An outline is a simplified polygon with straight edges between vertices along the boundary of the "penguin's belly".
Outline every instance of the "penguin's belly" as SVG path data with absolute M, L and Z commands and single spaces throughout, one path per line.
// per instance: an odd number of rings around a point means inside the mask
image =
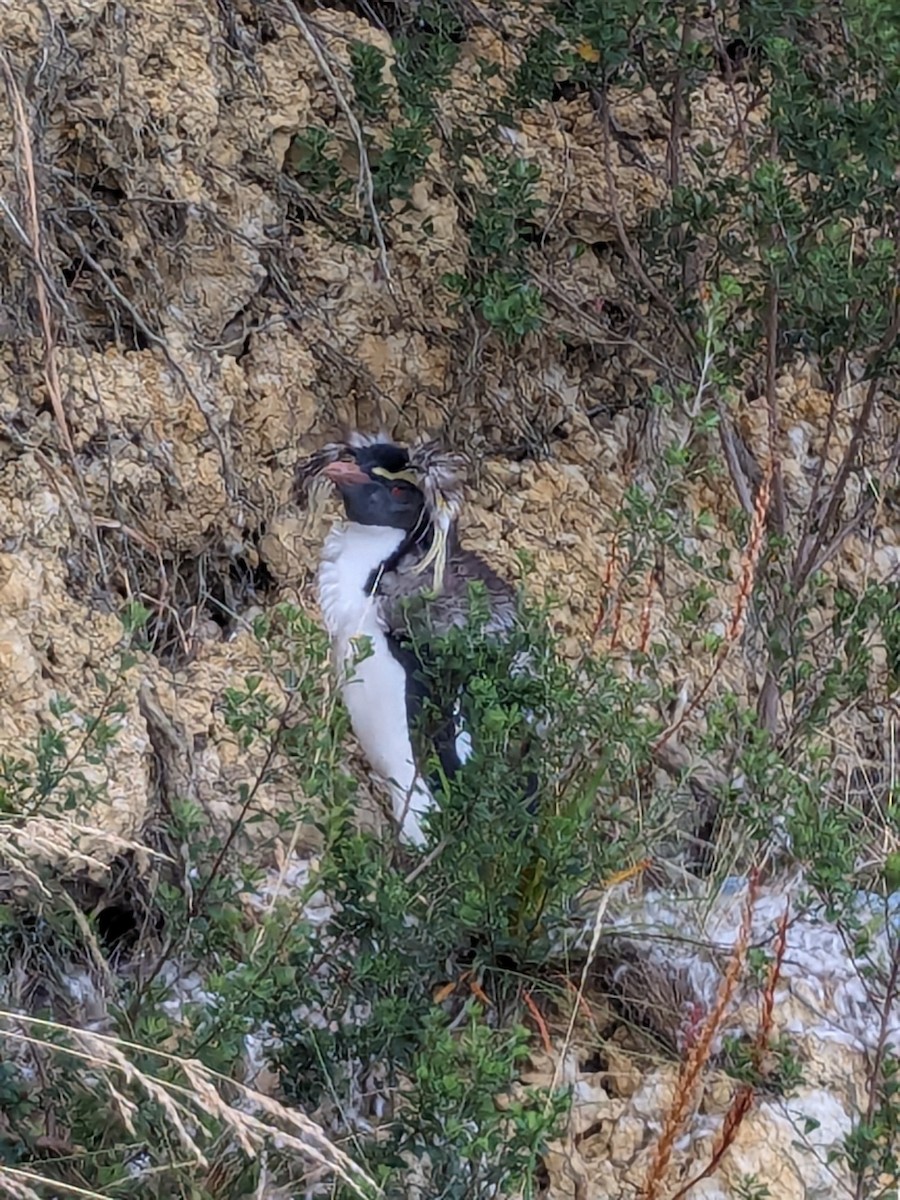
M 399 530 L 350 524 L 336 528 L 326 541 L 319 573 L 319 597 L 324 621 L 332 640 L 335 667 L 354 733 L 373 771 L 385 782 L 391 793 L 394 814 L 406 840 L 421 845 L 424 839 L 419 817 L 434 804 L 429 790 L 416 770 L 408 723 L 406 671 L 391 651 L 375 602 L 364 592 L 371 574 L 399 547 L 405 534 Z

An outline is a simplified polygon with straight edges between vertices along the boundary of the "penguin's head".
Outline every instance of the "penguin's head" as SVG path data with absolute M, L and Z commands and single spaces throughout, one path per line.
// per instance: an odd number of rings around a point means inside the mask
M 428 518 L 425 508 L 425 496 L 419 485 L 418 477 L 406 450 L 390 442 L 375 442 L 367 445 L 347 447 L 348 457 L 330 463 L 322 469 L 322 475 L 336 485 L 341 495 L 348 520 L 361 525 L 387 527 L 411 532 L 427 524 Z
M 433 567 L 433 586 L 438 592 L 442 585 L 449 546 L 462 501 L 462 472 L 466 461 L 463 455 L 443 451 L 438 442 L 426 438 L 407 449 L 392 442 L 386 434 L 371 435 L 350 431 L 342 441 L 329 443 L 297 464 L 297 492 L 314 498 L 321 494 L 316 486 L 319 480 L 331 481 L 341 493 L 347 518 L 357 524 L 402 530 L 406 535 L 402 544 L 406 549 L 415 544 L 424 552 L 412 570 L 420 574 Z

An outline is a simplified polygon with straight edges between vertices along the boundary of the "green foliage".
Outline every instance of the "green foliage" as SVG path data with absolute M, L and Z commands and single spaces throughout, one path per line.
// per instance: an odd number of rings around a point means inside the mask
M 394 39 L 396 58 L 393 68 L 400 99 L 400 118 L 376 137 L 374 131 L 365 133 L 366 152 L 371 167 L 373 200 L 382 221 L 388 223 L 410 198 L 414 185 L 423 177 L 433 146 L 447 145 L 451 183 L 461 192 L 473 191 L 465 182 L 467 157 L 481 159 L 488 176 L 488 189 L 471 194 L 471 270 L 446 280 L 462 301 L 508 342 L 515 342 L 542 325 L 543 302 L 540 290 L 531 278 L 524 253 L 540 207 L 533 194 L 539 172 L 536 165 L 497 156 L 496 125 L 509 116 L 486 109 L 475 115 L 469 127 L 452 131 L 448 140 L 437 118 L 437 96 L 447 88 L 466 33 L 461 7 L 452 3 L 418 5 L 417 21 L 404 26 Z M 305 189 L 326 201 L 329 210 L 342 213 L 341 236 L 367 237 L 369 233 L 348 230 L 349 209 L 344 206 L 356 182 L 343 172 L 331 133 L 312 126 L 294 137 L 286 159 L 286 172 Z M 349 49 L 357 107 L 370 124 L 384 119 L 389 91 L 385 78 L 385 57 L 377 47 L 354 41 Z M 480 65 L 485 80 L 493 71 L 489 63 Z
M 858 1191 L 857 1195 L 888 1196 L 890 1192 L 883 1189 L 887 1180 L 896 1180 L 900 1174 L 900 1157 L 897 1150 L 900 1145 L 900 1065 L 893 1048 L 889 1046 L 880 1064 L 880 1086 L 877 1094 L 878 1098 L 872 1112 L 859 1121 L 845 1140 L 842 1151 L 835 1151 L 833 1157 L 844 1157 L 855 1177 L 860 1180 L 865 1190 Z
M 462 775 L 444 788 L 432 833 L 447 844 L 422 879 L 409 875 L 382 843 L 352 826 L 354 785 L 338 760 L 347 722 L 342 709 L 328 708 L 321 672 L 303 664 L 323 662 L 323 635 L 300 611 L 283 606 L 257 623 L 257 634 L 279 670 L 287 696 L 299 693 L 306 719 L 286 725 L 279 742 L 304 794 L 323 803 L 317 819 L 326 840 L 319 873 L 291 906 L 291 919 L 275 911 L 270 924 L 247 935 L 226 920 L 229 896 L 204 883 L 202 914 L 217 930 L 220 966 L 208 982 L 220 999 L 191 1013 L 197 1041 L 190 1050 L 214 1066 L 231 1059 L 250 1024 L 265 1019 L 278 1036 L 277 1060 L 288 1094 L 307 1105 L 328 1094 L 350 1105 L 360 1072 L 379 1071 L 390 1091 L 405 1077 L 411 1089 L 393 1120 L 391 1140 L 371 1146 L 367 1159 L 390 1194 L 401 1194 L 400 1155 L 429 1147 L 429 1172 L 446 1187 L 465 1179 L 471 1195 L 495 1181 L 534 1178 L 542 1138 L 548 1137 L 564 1097 L 496 1109 L 493 1095 L 509 1087 L 523 1043 L 516 1030 L 490 1030 L 473 1010 L 461 1042 L 430 997 L 451 964 L 473 972 L 502 1008 L 516 1007 L 518 975 L 539 969 L 569 905 L 588 879 L 617 869 L 630 852 L 627 838 L 614 846 L 605 832 L 617 816 L 614 802 L 597 807 L 597 793 L 623 790 L 645 753 L 648 734 L 636 712 L 641 692 L 621 682 L 602 664 L 590 664 L 579 675 L 558 660 L 541 614 L 530 613 L 513 641 L 500 646 L 471 627 L 432 644 L 433 685 L 452 689 L 465 677 L 471 701 L 465 716 L 479 750 Z M 277 704 L 255 678 L 227 696 L 228 723 L 246 747 L 271 738 Z M 326 946 L 299 914 L 305 902 L 320 889 L 334 907 Z M 543 802 L 534 817 L 524 808 L 523 791 L 534 773 Z M 539 754 L 528 738 L 529 721 L 540 718 L 547 727 Z M 193 936 L 209 949 L 211 928 L 198 926 L 199 916 L 192 919 Z M 514 659 L 527 647 L 533 668 L 527 674 L 513 669 Z M 209 856 L 195 868 L 200 879 L 209 878 Z
M 488 179 L 488 190 L 473 197 L 475 210 L 470 227 L 470 267 L 468 273 L 447 276 L 446 283 L 509 342 L 514 342 L 541 325 L 543 307 L 540 289 L 529 279 L 524 256 L 540 205 L 534 193 L 534 186 L 541 176 L 537 165 L 523 160 L 490 157 L 484 161 Z
M 290 1093 L 310 1104 L 325 1090 L 349 1104 L 357 1074 L 378 1067 L 389 1090 L 409 1079 L 412 1095 L 395 1117 L 392 1140 L 378 1151 L 386 1185 L 393 1180 L 387 1165 L 405 1150 L 429 1145 L 431 1174 L 445 1187 L 468 1180 L 466 1195 L 481 1195 L 490 1181 L 534 1176 L 538 1139 L 548 1134 L 562 1097 L 548 1107 L 514 1106 L 498 1116 L 489 1097 L 511 1085 L 519 1043 L 481 1026 L 474 1011 L 460 1046 L 430 998 L 449 970 L 471 971 L 501 1010 L 516 1009 L 519 977 L 539 970 L 585 882 L 620 868 L 640 847 L 621 822 L 621 839 L 613 845 L 607 831 L 617 820 L 617 798 L 644 759 L 649 733 L 637 711 L 642 691 L 620 681 L 604 664 L 587 664 L 577 673 L 557 658 L 542 613 L 525 610 L 522 629 L 503 645 L 470 627 L 429 642 L 429 683 L 437 694 L 451 694 L 466 680 L 465 720 L 477 749 L 466 768 L 440 789 L 440 806 L 431 819 L 432 834 L 443 848 L 422 877 L 396 865 L 381 843 L 352 829 L 349 810 L 328 816 L 329 854 L 323 857 L 319 885 L 335 903 L 329 952 L 317 971 L 313 946 L 296 944 L 288 959 L 296 981 L 295 1008 L 269 1018 L 279 1034 L 278 1062 Z M 296 759 L 299 780 L 309 795 L 322 783 L 309 774 L 306 752 Z M 537 779 L 538 811 L 529 814 L 525 797 L 530 780 Z M 435 1065 L 464 1052 L 467 1072 Z M 529 671 L 516 670 L 517 659 L 527 648 Z M 540 744 L 530 735 L 535 720 L 542 724 Z M 471 1131 L 471 1144 L 456 1135 L 463 1128 Z M 310 1023 L 309 1010 L 322 1016 Z
M 40 815 L 53 819 L 79 821 L 103 799 L 105 788 L 94 768 L 102 767 L 121 730 L 120 719 L 127 709 L 119 694 L 125 677 L 132 665 L 131 655 L 124 655 L 116 678 L 96 677 L 104 698 L 96 714 L 85 717 L 77 713 L 69 700 L 57 694 L 50 703 L 48 719 L 18 757 L 0 755 L 0 819 L 5 815 L 11 827 L 18 827 L 25 818 Z
M 376 156 L 373 166 L 375 197 L 381 206 L 393 199 L 408 198 L 412 187 L 421 175 L 428 157 L 429 122 L 425 110 L 420 108 L 408 108 L 406 124 L 392 126 L 388 146 Z
M 742 1175 L 734 1184 L 736 1200 L 770 1200 L 771 1193 L 767 1185 L 763 1183 L 754 1175 Z
M 657 727 L 643 708 L 676 702 L 664 645 L 633 652 L 628 676 L 600 658 L 569 666 L 558 657 L 545 614 L 525 606 L 521 630 L 501 647 L 474 627 L 429 643 L 430 685 L 446 694 L 466 683 L 465 717 L 476 747 L 472 762 L 450 782 L 432 762 L 440 805 L 429 821 L 435 856 L 412 865 L 393 843 L 356 827 L 357 783 L 346 762 L 347 717 L 327 678 L 325 635 L 300 610 L 282 605 L 255 624 L 268 669 L 224 693 L 220 708 L 240 759 L 263 750 L 260 770 L 235 786 L 237 818 L 222 832 L 192 800 L 172 798 L 153 833 L 163 851 L 149 892 L 132 895 L 140 969 L 113 973 L 99 905 L 36 875 L 43 892 L 25 908 L 0 907 L 2 975 L 40 977 L 40 1012 L 65 1013 L 67 966 L 90 963 L 108 986 L 111 1030 L 134 1045 L 138 1066 L 157 1081 L 185 1081 L 177 1062 L 154 1057 L 156 1047 L 235 1077 L 250 1035 L 274 1034 L 269 1052 L 291 1101 L 353 1114 L 370 1088 L 390 1107 L 378 1135 L 354 1143 L 389 1198 L 408 1194 L 409 1157 L 419 1159 L 432 1195 L 480 1198 L 507 1189 L 534 1195 L 540 1156 L 568 1102 L 566 1094 L 511 1097 L 526 1048 L 520 992 L 560 954 L 584 888 L 631 864 L 670 831 L 666 794 L 646 786 Z M 802 348 L 837 397 L 848 362 L 866 379 L 895 370 L 900 29 L 893 0 L 847 0 L 838 15 L 815 0 L 747 0 L 726 35 L 745 46 L 741 69 L 768 103 L 769 118 L 745 123 L 727 154 L 702 141 L 690 109 L 692 89 L 725 70 L 715 38 L 684 36 L 698 6 L 638 0 L 563 0 L 545 9 L 501 101 L 476 102 L 463 129 L 438 114 L 469 31 L 469 5 L 426 1 L 398 18 L 391 78 L 381 49 L 351 41 L 352 95 L 372 171 L 373 201 L 388 234 L 424 174 L 459 203 L 470 253 L 465 268 L 445 280 L 459 305 L 510 346 L 539 329 L 551 335 L 553 315 L 532 271 L 543 250 L 539 168 L 508 149 L 522 110 L 558 95 L 589 96 L 599 123 L 607 118 L 608 89 L 653 89 L 678 136 L 670 140 L 671 196 L 618 248 L 632 327 L 614 340 L 640 347 L 650 337 L 638 322 L 647 306 L 666 327 L 653 326 L 655 379 L 641 394 L 659 433 L 658 449 L 614 516 L 630 587 L 671 555 L 692 579 L 669 609 L 712 667 L 724 645 L 726 622 L 713 626 L 713 600 L 734 585 L 733 552 L 747 545 L 752 518 L 739 507 L 715 558 L 697 548 L 715 532 L 709 512 L 685 519 L 685 497 L 700 478 L 714 491 L 726 485 L 720 446 L 731 398 L 764 374 L 769 337 L 777 367 Z M 852 587 L 817 570 L 793 577 L 791 532 L 773 526 L 759 563 L 746 626 L 763 645 L 785 720 L 770 730 L 737 694 L 706 702 L 700 754 L 728 767 L 715 817 L 724 834 L 711 868 L 714 878 L 765 856 L 802 865 L 811 901 L 821 901 L 859 955 L 872 950 L 872 929 L 857 909 L 864 862 L 871 857 L 871 811 L 825 802 L 832 782 L 823 747 L 835 714 L 870 700 L 873 672 L 883 658 L 886 695 L 900 682 L 900 608 L 896 586 Z M 40 1164 L 42 1128 L 65 1125 L 74 1148 L 50 1167 L 60 1182 L 122 1196 L 214 1198 L 213 1176 L 183 1158 L 158 1102 L 123 1108 L 73 1059 L 41 1050 L 46 1082 L 37 1105 L 15 1060 L 0 1066 L 0 1162 Z M 32 866 L 16 852 L 16 837 L 31 816 L 75 822 L 105 797 L 104 769 L 121 730 L 123 684 L 147 638 L 149 611 L 136 602 L 123 611 L 127 644 L 95 714 L 81 714 L 59 696 L 34 741 L 0 761 L 0 845 L 11 868 Z M 312 125 L 295 133 L 286 156 L 283 189 L 349 241 L 370 240 L 370 215 L 359 215 L 348 131 Z M 873 1103 L 842 1151 L 863 1183 L 897 1171 L 897 1067 L 891 1051 L 873 1074 Z M 283 898 L 260 900 L 261 856 L 245 861 L 243 838 L 273 820 L 284 846 L 301 825 L 316 825 L 323 845 L 317 861 Z M 737 1078 L 787 1095 L 801 1080 L 790 1042 L 775 1040 L 761 1079 L 749 1044 L 731 1041 L 725 1057 Z M 238 1196 L 261 1186 L 258 1163 L 240 1155 L 219 1116 L 199 1118 Z M 885 846 L 900 833 L 896 794 L 880 795 Z M 825 528 L 822 504 L 811 510 L 809 536 L 831 540 L 843 511 Z M 897 498 L 872 470 L 867 495 L 888 511 Z M 896 854 L 876 868 L 877 886 L 897 890 Z M 285 1154 L 272 1151 L 270 1179 L 297 1182 Z M 277 815 L 262 811 L 260 795 L 275 783 L 285 801 Z M 762 1200 L 766 1187 L 749 1177 L 735 1193 Z M 173 975 L 195 978 L 193 993 L 177 996 Z M 314 916 L 323 895 L 332 909 L 326 925 Z M 685 265 L 699 255 L 700 285 Z M 497 68 L 476 62 L 485 83 Z
M 451 275 L 448 280 L 481 314 L 487 323 L 501 334 L 507 342 L 514 343 L 541 326 L 543 303 L 540 289 L 516 271 L 501 268 L 483 273 L 479 271 L 468 277 Z
M 293 136 L 285 161 L 285 169 L 302 186 L 312 193 L 338 202 L 352 190 L 352 181 L 345 176 L 338 160 L 335 139 L 328 129 L 318 126 L 311 126 Z
M 397 58 L 397 78 L 401 99 L 404 105 L 411 108 L 424 107 L 431 115 L 434 111 L 435 94 L 447 91 L 451 72 L 459 57 L 461 43 L 466 33 L 460 5 L 454 0 L 424 0 L 417 8 L 417 20 L 399 32 L 394 41 Z
M 507 262 L 524 247 L 526 230 L 532 225 L 540 206 L 532 191 L 540 176 L 540 168 L 535 164 L 519 159 L 506 160 L 494 157 L 485 161 L 491 193 L 478 205 L 470 227 L 470 248 L 476 258 L 500 263 Z
M 378 48 L 370 44 L 356 41 L 351 43 L 350 54 L 354 90 L 357 103 L 365 116 L 375 121 L 384 115 L 389 90 L 384 81 L 385 56 Z
M 515 71 L 510 90 L 510 105 L 519 109 L 552 99 L 556 73 L 568 67 L 570 71 L 575 66 L 575 56 L 561 51 L 558 31 L 554 28 L 542 28 L 527 44 L 522 58 Z
M 574 90 L 593 89 L 600 91 L 613 84 L 641 88 L 646 78 L 665 91 L 675 64 L 684 72 L 689 85 L 710 67 L 699 44 L 683 39 L 683 23 L 694 19 L 695 5 L 658 0 L 646 4 L 639 0 L 562 0 L 548 9 L 547 24 L 529 39 L 512 84 L 511 99 L 521 107 L 550 99 L 555 86 L 563 82 Z
M 743 848 L 743 857 L 751 859 L 760 847 L 778 846 L 778 853 L 803 866 L 806 880 L 825 905 L 828 918 L 847 922 L 849 930 L 857 927 L 854 910 L 861 881 L 858 870 L 863 822 L 861 814 L 849 805 L 822 804 L 822 797 L 828 793 L 830 768 L 817 744 L 807 740 L 793 762 L 759 724 L 755 712 L 744 708 L 735 697 L 728 696 L 708 708 L 706 733 L 702 741 L 703 752 L 713 757 L 727 750 L 742 785 L 720 795 L 720 817 L 723 822 L 733 821 L 749 844 Z
M 900 114 L 894 101 L 900 79 L 896 47 L 900 25 L 895 14 L 875 18 L 882 5 L 862 0 L 833 24 L 816 0 L 795 0 L 787 5 L 755 0 L 740 7 L 738 35 L 745 43 L 748 60 L 766 72 L 771 119 L 759 136 L 750 140 L 744 132 L 747 170 L 728 170 L 711 148 L 699 146 L 692 157 L 700 177 L 696 186 L 676 186 L 672 205 L 648 217 L 644 246 L 655 277 L 673 295 L 679 295 L 683 253 L 704 238 L 715 248 L 706 275 L 710 284 L 725 270 L 757 283 L 736 304 L 729 368 L 736 375 L 756 356 L 764 336 L 768 299 L 775 288 L 784 351 L 799 347 L 815 353 L 830 368 L 851 349 L 869 350 L 880 341 L 890 323 L 897 266 L 895 165 L 900 144 Z M 670 71 L 683 70 L 680 50 L 671 61 Z M 823 40 L 835 42 L 835 53 L 822 51 Z M 869 229 L 860 236 L 861 218 Z
M 568 1106 L 568 1094 L 511 1093 L 531 1036 L 522 1029 L 521 982 L 539 975 L 564 937 L 574 903 L 588 881 L 610 875 L 644 851 L 640 831 L 623 810 L 655 729 L 639 713 L 646 693 L 598 661 L 571 668 L 558 657 L 545 612 L 524 605 L 521 628 L 502 646 L 481 633 L 484 593 L 473 590 L 474 625 L 429 643 L 430 687 L 467 686 L 466 720 L 477 750 L 463 773 L 437 786 L 440 803 L 430 822 L 439 851 L 417 874 L 387 842 L 355 827 L 356 782 L 344 763 L 347 715 L 331 695 L 325 634 L 301 610 L 283 604 L 256 621 L 265 669 L 224 692 L 220 710 L 240 754 L 265 752 L 259 771 L 238 786 L 238 815 L 229 831 L 211 831 L 207 815 L 187 799 L 171 803 L 154 893 L 135 900 L 144 930 L 164 930 L 164 940 L 139 941 L 142 970 L 108 977 L 109 1032 L 127 1040 L 131 1065 L 154 1085 L 183 1087 L 185 1060 L 227 1078 L 238 1072 L 249 1038 L 265 1030 L 287 1097 L 307 1108 L 329 1102 L 349 1113 L 365 1078 L 394 1105 L 378 1138 L 356 1143 L 387 1197 L 405 1196 L 410 1155 L 443 1196 L 488 1196 L 500 1185 L 533 1196 L 544 1149 Z M 63 1053 L 67 1038 L 53 1025 L 60 1050 L 45 1068 L 53 1081 L 34 1108 L 14 1066 L 0 1077 L 0 1116 L 11 1135 L 2 1148 L 7 1161 L 33 1162 L 39 1123 L 48 1110 L 62 1118 L 79 1152 L 49 1169 L 53 1179 L 128 1196 L 214 1200 L 199 1169 L 184 1170 L 164 1109 L 146 1096 L 127 1120 L 114 1070 L 98 1065 L 101 1089 Z M 84 915 L 55 887 L 39 921 L 0 921 L 0 950 L 12 976 L 15 963 L 39 964 L 52 1020 L 67 1012 L 65 980 L 77 962 L 93 963 L 105 944 L 100 913 Z M 323 845 L 317 865 L 281 899 L 249 902 L 265 882 L 261 870 L 241 854 L 241 834 L 256 821 L 259 789 L 273 783 L 297 798 L 278 815 L 284 845 L 300 821 L 318 825 Z M 65 796 L 80 765 L 64 735 L 36 742 L 33 759 L 7 765 L 6 808 L 19 818 L 39 778 L 44 794 Z M 258 1184 L 258 1162 L 238 1152 L 224 1119 L 209 1110 L 198 1124 L 198 1135 L 220 1147 L 218 1166 L 250 1191 Z M 101 763 L 114 745 L 104 719 L 80 722 L 94 737 L 78 751 Z M 291 1178 L 288 1155 L 272 1153 L 270 1178 Z M 314 918 L 316 898 L 326 896 L 332 914 L 324 926 Z M 447 977 L 478 981 L 472 1000 Z M 129 638 L 139 637 L 144 622 L 131 613 Z M 56 712 L 68 719 L 72 707 L 60 700 Z
M 768 1042 L 762 1064 L 758 1064 L 759 1051 L 753 1038 L 726 1036 L 723 1044 L 724 1067 L 736 1079 L 755 1088 L 761 1088 L 787 1098 L 804 1083 L 802 1065 L 797 1061 L 795 1044 L 787 1035 L 781 1035 Z
M 826 666 L 820 687 L 810 698 L 805 719 L 810 731 L 822 728 L 831 716 L 865 695 L 868 688 L 875 644 L 880 641 L 885 654 L 888 690 L 894 690 L 900 682 L 900 593 L 895 586 L 872 584 L 858 598 L 844 588 L 836 589 L 831 597 L 833 609 L 832 631 L 835 643 L 842 652 Z M 815 662 L 806 646 L 801 648 L 802 661 L 813 666 Z
M 549 1140 L 568 1108 L 564 1095 L 549 1099 L 538 1092 L 499 1109 L 494 1097 L 504 1090 L 529 1052 L 530 1035 L 521 1026 L 508 1031 L 490 1030 L 477 1006 L 471 1009 L 460 1033 L 451 1032 L 445 1014 L 435 1013 L 426 1020 L 421 1054 L 416 1059 L 409 1092 L 404 1098 L 401 1117 L 402 1132 L 397 1149 L 417 1157 L 428 1156 L 427 1175 L 431 1194 L 462 1200 L 475 1195 L 492 1195 L 492 1190 L 502 1185 L 505 1191 L 534 1196 L 536 1175 Z

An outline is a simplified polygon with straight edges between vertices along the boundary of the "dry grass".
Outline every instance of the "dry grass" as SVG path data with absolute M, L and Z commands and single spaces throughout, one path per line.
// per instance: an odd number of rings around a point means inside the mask
M 764 1070 L 764 1059 L 771 1037 L 774 1014 L 775 990 L 780 976 L 786 948 L 788 922 L 790 908 L 787 904 L 776 933 L 773 958 L 768 970 L 766 983 L 761 996 L 759 1023 L 751 1057 L 751 1064 L 757 1076 L 762 1077 Z M 741 1124 L 751 1109 L 755 1096 L 755 1087 L 746 1082 L 738 1090 L 723 1120 L 722 1126 L 716 1138 L 709 1163 L 677 1191 L 669 1200 L 683 1200 L 698 1183 L 715 1172 L 727 1151 L 734 1141 Z
M 144 857 L 170 861 L 165 854 L 151 849 L 144 843 L 116 835 L 98 827 L 74 820 L 67 816 L 46 815 L 29 819 L 13 816 L 0 820 L 0 862 L 27 881 L 42 896 L 49 897 L 51 893 L 35 866 L 36 861 L 51 862 L 72 871 L 83 870 L 103 875 L 108 871 L 110 860 L 116 855 L 129 852 Z M 104 847 L 110 853 L 102 858 L 84 848 L 91 844 Z
M 45 278 L 38 193 L 30 126 L 26 115 L 24 101 L 6 54 L 0 53 L 0 66 L 11 101 L 21 168 L 25 189 L 27 230 L 25 234 L 34 267 L 34 285 L 44 342 L 45 358 L 45 383 L 62 441 L 74 466 L 75 454 L 66 418 L 57 360 L 57 347 Z
M 667 1184 L 675 1142 L 683 1131 L 695 1105 L 703 1070 L 709 1060 L 713 1041 L 719 1029 L 743 972 L 749 943 L 758 885 L 758 875 L 754 871 L 751 875 L 740 929 L 721 981 L 715 1002 L 689 1048 L 680 1070 L 672 1103 L 668 1113 L 649 1168 L 643 1191 L 644 1200 L 656 1200 Z
M 47 1062 L 62 1057 L 78 1060 L 89 1077 L 84 1086 L 102 1092 L 130 1137 L 140 1138 L 136 1122 L 147 1104 L 159 1111 L 161 1145 L 164 1132 L 173 1136 L 185 1156 L 185 1165 L 208 1170 L 208 1142 L 225 1134 L 248 1160 L 258 1160 L 267 1148 L 276 1148 L 302 1164 L 305 1176 L 337 1178 L 362 1198 L 378 1195 L 378 1187 L 363 1169 L 330 1141 L 319 1126 L 302 1113 L 206 1067 L 202 1063 L 149 1047 L 55 1022 L 5 1011 L 0 1012 L 0 1037 L 10 1046 L 24 1047 Z M 0 1170 L 0 1177 L 11 1186 L 10 1194 L 29 1196 L 42 1178 L 34 1172 Z M 149 1058 L 165 1069 L 176 1069 L 183 1083 L 155 1077 L 136 1065 L 137 1057 Z M 54 1179 L 43 1181 L 65 1194 L 93 1196 L 94 1192 L 60 1184 Z M 228 1091 L 237 1094 L 235 1104 L 225 1097 Z M 62 1045 L 47 1035 L 63 1039 Z
M 42 1194 L 36 1188 L 44 1189 L 50 1186 L 62 1197 L 72 1196 L 86 1198 L 86 1200 L 108 1200 L 108 1198 L 92 1190 L 43 1178 L 39 1173 L 6 1165 L 0 1165 L 0 1186 L 7 1195 L 15 1200 L 46 1200 L 46 1192 Z
M 582 968 L 578 985 L 574 993 L 574 999 L 562 1046 L 557 1057 L 553 1078 L 548 1093 L 548 1103 L 559 1085 L 573 1041 L 577 1015 L 585 1003 L 585 993 L 591 968 L 595 960 L 600 942 L 605 915 L 613 893 L 613 889 L 642 873 L 650 865 L 648 859 L 617 872 L 603 883 L 594 919 L 590 942 Z

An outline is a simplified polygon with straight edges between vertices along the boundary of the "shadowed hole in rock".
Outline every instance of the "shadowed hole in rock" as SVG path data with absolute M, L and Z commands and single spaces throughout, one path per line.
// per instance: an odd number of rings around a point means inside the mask
M 252 39 L 263 46 L 277 42 L 282 35 L 275 23 L 262 11 L 264 6 L 257 4 L 236 5 L 229 0 L 218 0 L 219 15 L 226 43 L 232 48 L 245 53 L 252 48 Z
M 571 103 L 580 95 L 589 90 L 591 85 L 584 81 L 562 80 L 553 82 L 551 93 L 551 101 L 555 103 L 560 102 Z
M 542 1159 L 536 1168 L 534 1181 L 537 1195 L 547 1195 L 550 1189 L 551 1179 L 550 1173 L 545 1160 Z
M 206 222 L 206 215 L 182 202 L 165 194 L 131 197 L 122 180 L 102 163 L 102 152 L 91 145 L 92 129 L 89 125 L 77 159 L 60 159 L 54 205 L 50 210 L 48 238 L 56 243 L 57 253 L 64 264 L 60 272 L 67 285 L 67 302 L 78 313 L 78 342 L 103 349 L 110 345 L 139 350 L 158 346 L 159 315 L 172 303 L 165 281 L 183 258 L 189 220 Z M 209 224 L 210 239 L 215 236 L 214 222 Z
M 584 1143 L 589 1141 L 603 1132 L 604 1128 L 604 1123 L 599 1121 L 590 1125 L 582 1131 L 576 1134 L 574 1140 L 577 1147 Z
M 727 42 L 721 49 L 716 48 L 715 53 L 716 64 L 719 72 L 725 81 L 740 82 L 745 81 L 756 75 L 761 64 L 765 62 L 766 57 L 762 46 L 756 43 L 750 44 L 742 37 L 738 36 Z
M 78 333 L 80 343 L 100 350 L 113 346 L 132 351 L 153 348 L 157 342 L 146 334 L 142 324 L 121 300 L 114 296 L 105 282 L 101 280 L 85 257 L 73 250 L 68 262 L 60 274 L 67 286 L 67 297 L 79 314 Z M 130 288 L 128 281 L 112 271 L 110 275 L 113 287 L 119 288 L 125 296 Z M 89 252 L 93 258 L 109 253 L 106 244 L 90 248 Z
M 147 632 L 159 656 L 178 662 L 183 656 L 192 657 L 197 640 L 216 636 L 210 625 L 218 627 L 220 637 L 232 631 L 245 609 L 261 600 L 272 585 L 272 578 L 264 564 L 251 561 L 247 556 L 231 557 L 204 555 L 198 558 L 185 560 L 173 565 L 170 574 L 173 590 L 168 613 L 163 607 L 148 623 Z
M 258 314 L 259 297 L 267 291 L 267 284 L 263 283 L 258 293 L 232 315 L 208 348 L 219 355 L 232 357 L 239 362 L 250 352 L 254 336 L 257 332 L 259 320 Z
M 0 896 L 13 920 L 0 929 L 0 977 L 3 981 L 5 1001 L 35 1012 L 42 1009 L 56 1021 L 84 1021 L 86 1012 L 102 1013 L 104 986 L 96 967 L 101 956 L 114 970 L 157 941 L 162 929 L 162 914 L 154 903 L 140 867 L 130 852 L 114 857 L 103 883 L 83 875 L 68 880 L 55 902 L 36 911 L 19 896 Z
M 642 1035 L 659 1050 L 672 1055 L 677 1054 L 679 1037 L 688 1003 L 693 995 L 689 980 L 679 971 L 668 973 L 656 965 L 645 961 L 637 945 L 617 937 L 610 939 L 605 949 L 599 953 L 592 969 L 592 984 L 606 1000 L 613 1014 L 634 1034 Z
M 689 783 L 695 815 L 695 824 L 687 845 L 686 862 L 688 868 L 702 878 L 708 876 L 716 865 L 722 821 L 719 798 L 693 778 Z
M 72 890 L 72 899 L 89 917 L 101 948 L 110 959 L 121 963 L 134 955 L 149 939 L 153 940 L 162 931 L 162 919 L 160 911 L 153 901 L 142 868 L 130 851 L 115 857 L 110 864 L 109 877 L 105 884 L 85 880 L 74 883 Z
M 153 338 L 147 336 L 140 324 L 136 321 L 128 311 L 116 306 L 110 343 L 128 350 L 136 351 L 153 349 L 157 343 Z
M 111 904 L 100 909 L 95 915 L 95 927 L 101 944 L 108 954 L 127 955 L 135 948 L 140 937 L 142 922 L 139 916 L 126 904 Z
M 580 1066 L 581 1073 L 590 1074 L 602 1072 L 606 1072 L 609 1068 L 608 1060 L 602 1049 L 598 1047 L 591 1051 Z
M 95 545 L 87 540 L 68 560 L 68 589 L 73 596 L 98 611 L 123 613 L 139 604 L 146 614 L 134 634 L 136 645 L 150 652 L 168 666 L 177 666 L 193 660 L 201 643 L 221 640 L 241 624 L 246 609 L 264 602 L 275 581 L 255 548 L 263 531 L 247 531 L 239 550 L 228 551 L 222 544 L 211 544 L 198 554 L 175 556 L 157 546 L 125 520 L 98 526 L 95 534 L 103 555 L 102 565 L 98 562 Z

